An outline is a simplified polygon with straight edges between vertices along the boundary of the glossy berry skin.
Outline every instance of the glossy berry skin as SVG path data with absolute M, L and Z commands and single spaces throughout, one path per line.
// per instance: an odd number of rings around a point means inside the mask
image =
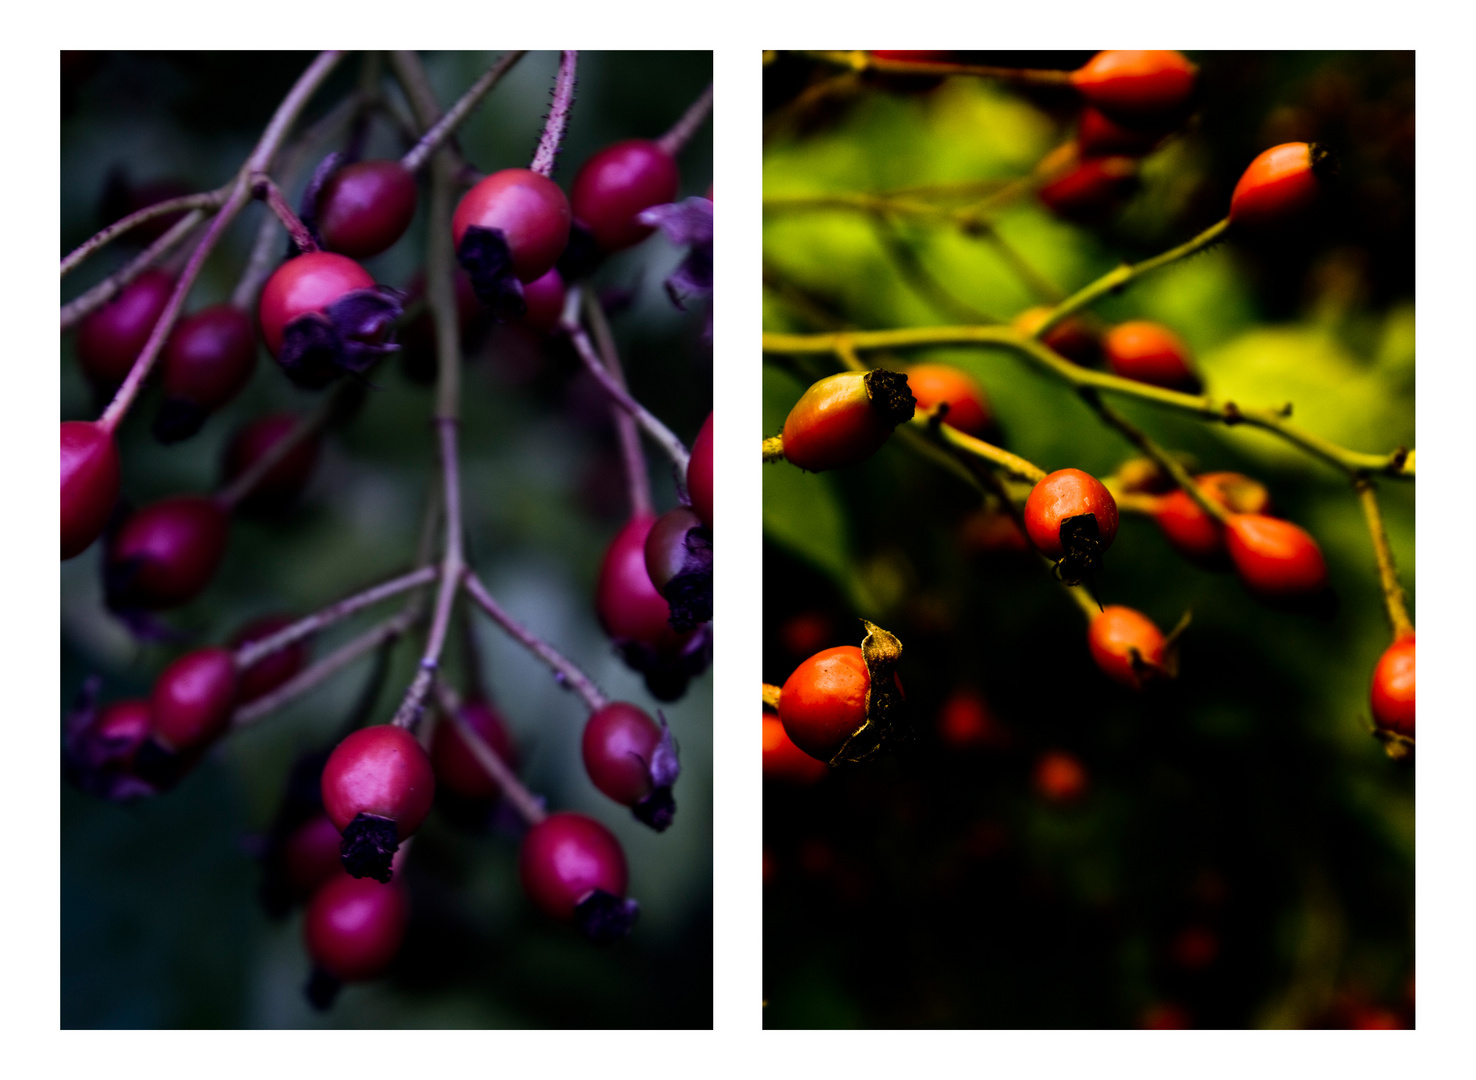
M 319 969 L 345 982 L 368 980 L 381 974 L 393 961 L 401 946 L 409 918 L 409 903 L 403 888 L 398 885 L 351 877 L 341 873 L 319 889 L 307 907 L 303 924 L 304 941 L 308 954 Z
M 243 510 L 256 511 L 278 510 L 296 500 L 311 479 L 321 447 L 321 436 L 315 433 L 302 441 L 284 458 L 268 471 L 239 505 Z M 300 419 L 296 414 L 282 413 L 263 416 L 241 428 L 229 443 L 223 458 L 223 478 L 228 485 L 295 429 Z
M 1301 528 L 1289 522 L 1258 514 L 1237 514 L 1230 517 L 1226 527 L 1227 548 L 1238 575 L 1252 591 L 1270 597 L 1289 597 L 1320 592 L 1327 584 L 1327 572 L 1323 555 L 1315 540 Z
M 162 357 L 162 382 L 167 397 L 183 399 L 206 411 L 211 411 L 231 400 L 248 382 L 254 369 L 256 357 L 255 335 L 249 316 L 232 304 L 221 304 L 203 309 L 178 323 L 172 332 Z
M 692 445 L 686 479 L 688 492 L 693 510 L 708 529 L 713 528 L 713 413 L 709 414 Z
M 137 751 L 153 729 L 151 702 L 144 699 L 129 699 L 111 703 L 102 708 L 93 727 L 92 738 L 109 749 L 109 767 L 122 771 L 128 770 Z
M 1077 143 L 1084 158 L 1112 155 L 1140 156 L 1150 151 L 1161 139 L 1164 133 L 1156 129 L 1143 130 L 1127 127 L 1116 122 L 1094 107 L 1088 106 L 1082 109 L 1078 128 Z
M 1032 542 L 1041 553 L 1052 559 L 1060 559 L 1065 553 L 1060 534 L 1062 524 L 1072 517 L 1090 514 L 1096 519 L 1099 540 L 1103 549 L 1110 546 L 1117 532 L 1118 514 L 1115 500 L 1100 481 L 1081 470 L 1068 468 L 1050 474 L 1035 485 L 1026 501 L 1024 515 L 1027 532 Z
M 1133 157 L 1119 156 L 1085 158 L 1064 174 L 1041 186 L 1037 194 L 1042 203 L 1059 217 L 1072 222 L 1094 223 L 1111 214 L 1136 190 L 1138 183 L 1138 167 Z
M 465 799 L 492 801 L 500 797 L 502 793 L 500 786 L 479 763 L 454 723 L 444 718 L 436 725 L 431 744 L 430 758 L 438 786 Z M 490 703 L 477 700 L 467 700 L 461 705 L 460 718 L 489 745 L 502 761 L 511 768 L 516 768 L 517 757 L 510 733 L 502 716 Z
M 1227 559 L 1224 528 L 1208 514 L 1183 489 L 1175 489 L 1158 500 L 1153 517 L 1172 547 L 1183 556 L 1203 565 L 1218 566 Z M 1195 479 L 1210 499 L 1234 513 L 1266 514 L 1271 506 L 1269 493 L 1263 485 L 1249 477 L 1234 472 L 1218 472 L 1199 475 Z
M 1153 667 L 1161 666 L 1166 645 L 1164 636 L 1152 620 L 1134 609 L 1125 606 L 1110 605 L 1096 615 L 1088 630 L 1088 644 L 1094 663 L 1111 679 L 1134 690 L 1142 690 L 1145 681 L 1133 663 L 1132 653 L 1135 649 L 1143 662 Z
M 821 379 L 807 389 L 786 418 L 782 434 L 784 458 L 798 467 L 815 472 L 854 465 L 870 457 L 890 438 L 895 425 L 870 400 L 862 372 L 843 372 Z
M 1171 389 L 1189 391 L 1199 387 L 1199 379 L 1192 368 L 1189 350 L 1179 337 L 1161 325 L 1149 321 L 1135 320 L 1116 325 L 1103 336 L 1102 343 L 1109 368 L 1119 376 L 1148 384 Z
M 194 496 L 167 498 L 144 507 L 127 519 L 111 539 L 107 553 L 107 573 L 110 579 L 110 592 L 124 607 L 162 609 L 178 606 L 194 598 L 210 583 L 224 558 L 229 532 L 229 512 L 212 498 Z
M 669 582 L 683 571 L 685 556 L 684 539 L 691 529 L 703 527 L 697 514 L 686 508 L 677 508 L 658 517 L 648 534 L 644 546 L 644 556 L 647 573 L 653 585 L 659 590 L 664 590 Z
M 255 700 L 273 691 L 297 675 L 307 664 L 311 650 L 310 640 L 303 639 L 267 655 L 239 674 L 238 699 L 242 704 Z M 236 632 L 228 641 L 232 649 L 266 638 L 284 629 L 297 621 L 292 615 L 271 615 L 254 620 Z
M 170 274 L 156 268 L 141 273 L 110 302 L 84 319 L 77 330 L 76 349 L 80 366 L 91 382 L 100 387 L 113 387 L 122 383 L 148 340 L 174 289 L 176 279 Z
M 373 276 L 355 261 L 343 255 L 321 251 L 302 254 L 284 263 L 268 280 L 262 290 L 258 312 L 260 327 L 267 347 L 274 357 L 279 357 L 287 326 L 304 315 L 325 313 L 327 308 L 351 291 L 374 288 Z
M 763 741 L 762 754 L 762 766 L 764 779 L 799 785 L 813 784 L 824 778 L 830 771 L 827 765 L 799 749 L 786 733 L 783 723 L 778 717 L 764 714 L 762 732 Z
M 521 321 L 526 326 L 545 334 L 553 333 L 560 325 L 566 298 L 566 288 L 562 277 L 557 269 L 551 269 L 524 287 L 523 295 L 526 306 L 526 311 Z M 458 281 L 469 280 L 463 273 L 458 275 Z
M 561 189 L 551 180 L 528 169 L 513 168 L 488 175 L 462 197 L 453 216 L 453 243 L 459 251 L 467 229 L 472 226 L 500 230 L 506 239 L 517 278 L 525 284 L 534 281 L 552 268 L 567 245 L 571 218 L 569 203 Z
M 414 216 L 417 192 L 415 176 L 395 160 L 371 160 L 350 164 L 335 172 L 324 186 L 317 199 L 317 226 L 325 247 L 329 250 L 357 259 L 370 257 L 386 250 L 404 234 Z
M 794 670 L 781 689 L 779 715 L 787 734 L 799 749 L 820 761 L 829 762 L 866 719 L 866 696 L 870 686 L 870 674 L 860 648 L 856 646 L 840 646 L 821 651 L 803 662 Z M 899 692 L 902 683 L 894 676 Z
M 601 250 L 610 253 L 630 247 L 649 236 L 655 229 L 638 221 L 636 216 L 648 207 L 675 202 L 679 183 L 678 167 L 673 157 L 653 141 L 631 139 L 609 146 L 590 157 L 580 169 L 570 189 L 570 203 L 574 217 L 588 230 Z
M 1262 232 L 1290 223 L 1310 209 L 1317 197 L 1320 184 L 1315 170 L 1326 155 L 1320 148 L 1307 143 L 1287 143 L 1270 148 L 1256 157 L 1242 175 L 1232 195 L 1229 217 L 1233 227 Z
M 993 420 L 987 395 L 977 381 L 959 368 L 943 364 L 916 364 L 906 369 L 908 387 L 916 399 L 918 410 L 928 410 L 945 401 L 949 407 L 943 422 L 955 429 L 977 437 L 987 433 Z
M 153 739 L 166 749 L 179 753 L 199 752 L 227 730 L 236 701 L 237 680 L 233 653 L 229 650 L 217 647 L 198 650 L 176 660 L 156 679 L 150 699 Z
M 1036 791 L 1049 801 L 1064 804 L 1079 801 L 1086 793 L 1089 784 L 1086 770 L 1078 759 L 1062 751 L 1051 751 L 1044 754 L 1038 759 L 1033 776 L 1033 781 Z
M 1411 739 L 1415 738 L 1415 636 L 1411 634 L 1389 646 L 1376 665 L 1372 682 L 1371 701 L 1374 720 L 1379 728 Z
M 60 514 L 61 558 L 65 560 L 80 554 L 101 534 L 111 515 L 119 493 L 121 471 L 118 452 L 111 434 L 94 422 L 66 421 L 60 424 Z
M 662 650 L 676 651 L 690 635 L 680 635 L 669 626 L 670 606 L 654 585 L 646 568 L 646 541 L 656 521 L 652 515 L 639 515 L 632 518 L 613 540 L 602 563 L 597 584 L 596 607 L 601 626 L 611 638 L 640 641 Z
M 341 832 L 361 813 L 394 821 L 400 840 L 412 835 L 430 811 L 434 796 L 435 778 L 430 759 L 413 735 L 402 728 L 386 724 L 356 730 L 336 746 L 324 768 L 321 786 L 324 809 Z
M 1187 115 L 1192 103 L 1198 70 L 1183 54 L 1173 50 L 1111 50 L 1101 52 L 1080 69 L 1071 73 L 1071 81 L 1087 102 L 1117 122 L 1129 126 L 1152 126 L 1164 124 Z
M 628 880 L 626 860 L 618 840 L 605 826 L 581 813 L 561 812 L 549 816 L 531 828 L 524 839 L 519 856 L 520 877 L 525 891 L 536 906 L 555 919 L 573 921 L 578 904 L 597 889 L 618 897 L 625 897 Z
M 616 802 L 633 807 L 653 792 L 649 767 L 661 737 L 661 730 L 653 719 L 637 706 L 624 702 L 614 702 L 592 713 L 585 726 L 581 746 L 585 769 L 595 787 Z

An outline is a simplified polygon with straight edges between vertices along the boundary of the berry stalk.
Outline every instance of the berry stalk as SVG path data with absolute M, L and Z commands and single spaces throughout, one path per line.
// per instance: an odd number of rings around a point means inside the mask
M 671 157 L 676 157 L 707 118 L 713 104 L 713 86 L 711 82 L 703 92 L 663 136 L 656 141 L 659 147 Z
M 182 196 L 162 201 L 143 208 L 105 227 L 66 256 L 60 263 L 60 276 L 64 277 L 98 250 L 135 227 L 157 218 L 179 210 L 191 210 L 214 211 L 222 205 L 229 192 L 229 187 L 213 191 Z
M 1354 485 L 1368 528 L 1373 546 L 1387 614 L 1394 639 L 1398 640 L 1413 634 L 1415 629 L 1407 610 L 1407 598 L 1400 581 L 1378 503 L 1375 485 L 1368 478 L 1360 478 Z
M 528 825 L 536 825 L 547 817 L 543 800 L 528 790 L 521 782 L 517 775 L 482 736 L 460 716 L 461 696 L 438 679 L 436 685 L 436 692 L 443 714 L 440 723 L 451 723 L 478 763 L 498 785 L 507 800 Z
M 425 133 L 401 159 L 400 164 L 409 171 L 416 172 L 429 160 L 431 156 L 460 126 L 482 100 L 527 52 L 523 50 L 515 50 L 506 54 L 474 83 Z
M 547 177 L 551 175 L 562 141 L 573 102 L 578 54 L 576 50 L 563 50 L 553 92 L 551 108 L 544 130 L 530 166 L 531 170 Z

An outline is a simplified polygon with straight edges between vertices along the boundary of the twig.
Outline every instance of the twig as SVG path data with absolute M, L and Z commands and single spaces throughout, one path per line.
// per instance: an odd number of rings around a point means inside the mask
M 246 498 L 280 463 L 288 458 L 301 444 L 328 425 L 346 407 L 346 402 L 364 392 L 358 384 L 343 383 L 310 413 L 302 416 L 290 432 L 275 443 L 232 482 L 216 494 L 215 500 L 227 508 L 233 508 Z
M 661 149 L 673 157 L 677 156 L 706 119 L 713 105 L 713 86 L 710 82 L 703 92 L 668 131 L 657 142 Z
M 464 584 L 472 600 L 507 633 L 546 664 L 554 673 L 557 680 L 577 692 L 591 711 L 597 711 L 609 703 L 609 699 L 582 670 L 552 647 L 510 617 L 491 595 L 473 572 L 469 570 L 464 573 Z
M 64 277 L 102 247 L 139 225 L 173 212 L 192 210 L 213 210 L 219 208 L 229 191 L 229 186 L 215 191 L 188 195 L 165 200 L 139 210 L 107 226 L 67 255 L 60 263 L 60 276 Z
M 1043 86 L 1059 86 L 1070 85 L 1071 72 L 1061 70 L 1025 69 L 928 61 L 909 61 L 879 58 L 864 50 L 845 51 L 803 51 L 800 55 L 859 72 L 872 71 L 888 74 L 980 77 L 1022 85 Z
M 205 212 L 197 209 L 190 212 L 150 246 L 122 268 L 62 307 L 60 313 L 60 331 L 64 333 L 108 302 L 145 270 L 159 262 L 198 225 L 206 218 Z
M 287 230 L 298 250 L 305 253 L 319 251 L 318 245 L 309 230 L 289 204 L 279 187 L 265 173 L 252 177 L 252 195 L 263 200 Z
M 529 825 L 535 825 L 547 817 L 542 801 L 525 787 L 516 774 L 501 758 L 490 744 L 460 716 L 461 698 L 441 680 L 436 680 L 435 689 L 444 717 L 441 722 L 451 722 L 477 762 L 498 785 L 506 799 Z
M 636 420 L 629 412 L 612 401 L 610 411 L 621 452 L 631 516 L 650 515 L 653 511 L 653 501 L 649 474 Z M 609 326 L 598 300 L 594 297 L 591 312 L 598 311 L 598 319 L 591 318 L 604 370 L 622 390 L 626 385 L 622 368 Z M 575 288 L 566 299 L 565 316 L 578 323 L 580 307 L 584 301 L 580 289 Z
M 1414 626 L 1408 614 L 1406 594 L 1401 586 L 1377 499 L 1375 486 L 1371 480 L 1363 477 L 1354 484 L 1367 523 L 1375 554 L 1387 614 L 1395 641 L 1414 633 Z
M 551 175 L 562 142 L 573 100 L 576 78 L 577 50 L 566 50 L 562 52 L 549 115 L 541 138 L 530 166 L 531 170 L 546 177 Z
M 427 162 L 434 151 L 465 121 L 480 102 L 497 84 L 506 73 L 525 55 L 527 51 L 520 50 L 507 53 L 472 85 L 415 144 L 401 159 L 401 166 L 414 173 Z
M 1079 395 L 1108 425 L 1115 428 L 1170 475 L 1177 485 L 1187 493 L 1202 510 L 1223 526 L 1228 520 L 1229 515 L 1223 506 L 1208 497 L 1201 486 L 1190 474 L 1183 464 L 1161 447 L 1145 433 L 1105 403 L 1094 389 L 1084 388 Z

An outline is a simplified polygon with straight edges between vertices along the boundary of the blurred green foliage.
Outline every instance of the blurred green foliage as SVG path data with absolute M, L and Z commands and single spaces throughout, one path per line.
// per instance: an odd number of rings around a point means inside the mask
M 300 992 L 307 975 L 298 915 L 274 924 L 259 909 L 249 839 L 268 825 L 295 755 L 330 744 L 370 678 L 367 660 L 218 748 L 170 795 L 120 807 L 62 790 L 62 1026 L 67 1027 L 708 1027 L 711 1023 L 711 678 L 704 675 L 664 711 L 681 746 L 677 823 L 659 837 L 591 787 L 579 757 L 584 708 L 534 660 L 476 615 L 485 680 L 515 734 L 527 784 L 556 807 L 594 814 L 621 838 L 642 915 L 631 940 L 603 951 L 530 909 L 517 881 L 515 840 L 462 832 L 435 813 L 420 833 L 407 871 L 415 915 L 401 958 L 388 978 L 347 989 L 331 1012 L 315 1015 Z M 580 664 L 610 695 L 656 708 L 639 677 L 623 666 L 594 620 L 593 589 L 601 556 L 625 517 L 625 489 L 606 405 L 566 345 L 498 332 L 470 356 L 463 392 L 462 477 L 469 559 L 508 611 Z M 303 503 L 283 519 L 235 521 L 224 567 L 204 595 L 168 619 L 194 642 L 219 642 L 250 618 L 272 611 L 306 613 L 400 571 L 411 561 L 427 486 L 438 481 L 429 419 L 432 395 L 391 361 L 372 373 L 367 405 L 332 435 Z M 94 54 L 63 68 L 62 211 L 64 252 L 102 226 L 96 209 L 112 169 L 125 168 L 132 183 L 174 177 L 199 190 L 229 178 L 311 54 Z M 632 392 L 689 443 L 712 407 L 711 366 L 700 312 L 677 313 L 660 284 L 684 254 L 658 235 L 603 267 L 596 286 L 630 291 L 631 305 L 613 321 Z M 555 178 L 566 185 L 588 154 L 618 139 L 661 135 L 711 80 L 711 53 L 581 53 L 579 95 Z M 125 498 L 136 505 L 166 494 L 212 490 L 223 446 L 237 425 L 268 410 L 308 410 L 318 397 L 292 388 L 264 353 L 248 390 L 187 443 L 162 448 L 147 433 L 157 399 L 146 394 L 121 432 Z M 142 695 L 177 648 L 137 645 L 101 605 L 99 546 L 62 566 L 62 711 L 90 672 L 105 676 L 105 699 Z M 527 163 L 540 131 L 558 54 L 537 52 L 523 59 L 457 135 L 467 158 L 483 171 Z M 189 309 L 227 297 L 241 270 L 263 208 L 251 208 L 230 232 L 189 301 Z M 424 199 L 409 235 L 367 264 L 379 281 L 404 288 L 418 269 L 425 242 Z M 424 57 L 442 104 L 450 104 L 499 54 L 443 53 Z M 420 639 L 401 642 L 369 722 L 385 722 L 413 673 Z M 711 182 L 711 126 L 703 126 L 681 157 L 682 197 L 705 192 Z M 95 415 L 66 337 L 62 344 L 62 418 Z M 349 57 L 312 103 L 308 123 L 353 87 L 360 61 Z M 105 251 L 63 285 L 66 298 L 119 266 L 129 251 Z M 397 609 L 388 605 L 324 636 L 318 656 Z M 404 149 L 384 123 L 371 125 L 366 156 L 398 155 Z M 675 500 L 669 468 L 654 457 L 649 465 L 659 508 Z M 448 657 L 452 683 L 464 685 L 464 655 L 453 641 Z M 294 205 L 306 176 L 287 189 Z
M 1323 546 L 1341 610 L 1329 621 L 1268 610 L 1228 576 L 1198 570 L 1177 557 L 1149 518 L 1126 514 L 1099 584 L 1102 601 L 1140 608 L 1165 630 L 1192 609 L 1179 679 L 1138 696 L 1105 680 L 1088 657 L 1082 615 L 1036 562 L 982 554 L 965 540 L 978 495 L 896 438 L 860 467 L 815 476 L 778 463 L 764 473 L 766 680 L 780 684 L 799 661 L 823 646 L 860 643 L 859 615 L 893 630 L 907 646 L 901 669 L 919 737 L 912 750 L 876 765 L 838 770 L 810 789 L 766 783 L 765 993 L 767 1026 L 1136 1027 L 1155 1004 L 1181 1007 L 1195 1027 L 1313 1026 L 1343 1023 L 1356 1004 L 1404 1009 L 1414 943 L 1414 776 L 1369 737 L 1370 672 L 1389 639 L 1370 539 L 1354 494 L 1341 474 L 1262 432 L 1213 426 L 1125 398 L 1111 400 L 1162 445 L 1192 455 L 1198 469 L 1245 471 L 1269 486 L 1278 513 L 1308 528 Z M 1140 193 L 1108 222 L 1090 229 L 1058 221 L 1027 194 L 990 217 L 999 238 L 1060 297 L 1117 265 L 1173 247 L 1224 215 L 1238 173 L 1264 147 L 1293 139 L 1328 142 L 1344 162 L 1338 185 L 1303 230 L 1265 245 L 1227 243 L 1137 282 L 1094 308 L 1107 323 L 1138 317 L 1162 322 L 1188 342 L 1212 395 L 1250 405 L 1294 404 L 1298 424 L 1359 451 L 1414 446 L 1413 54 L 1203 53 L 1204 98 L 1192 124 L 1144 161 Z M 1066 94 L 1017 91 L 976 80 L 865 77 L 833 95 L 800 94 L 837 72 L 784 53 L 766 71 L 765 199 L 1019 178 L 1073 132 L 1075 105 Z M 1048 299 L 988 241 L 935 221 L 773 206 L 765 211 L 764 329 L 788 332 L 939 325 L 1008 319 Z M 1134 451 L 1064 385 L 1002 349 L 940 348 L 870 356 L 880 366 L 925 360 L 963 367 L 985 386 L 1008 447 L 1044 468 L 1110 473 Z M 840 367 L 834 358 L 765 356 L 762 435 L 775 435 L 804 386 Z M 1079 805 L 1053 805 L 1032 790 L 1031 769 L 1046 749 L 1066 749 L 1086 765 L 1091 789 Z M 1378 489 L 1401 579 L 1414 600 L 1414 485 L 1383 481 Z M 946 702 L 981 694 L 994 720 L 993 737 L 968 746 L 940 734 Z M 1090 53 L 1042 60 L 980 53 L 975 62 L 1073 68 Z M 1192 947 L 1200 930 L 1213 939 L 1212 960 L 1197 962 Z

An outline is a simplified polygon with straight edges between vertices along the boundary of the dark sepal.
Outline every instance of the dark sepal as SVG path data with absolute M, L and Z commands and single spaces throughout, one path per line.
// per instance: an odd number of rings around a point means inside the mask
M 636 819 L 661 833 L 673 823 L 676 806 L 671 789 L 681 773 L 677 745 L 663 714 L 658 710 L 662 734 L 649 762 L 645 763 L 653 791 L 632 809 Z
M 344 869 L 355 878 L 369 877 L 382 883 L 388 883 L 392 877 L 391 859 L 399 847 L 397 827 L 393 820 L 360 812 L 343 831 L 340 850 Z
M 829 762 L 832 767 L 842 763 L 864 761 L 879 752 L 911 739 L 912 731 L 906 705 L 895 682 L 895 672 L 903 650 L 901 641 L 887 631 L 863 619 L 867 634 L 860 647 L 869 673 L 865 720 L 847 739 Z
M 385 355 L 398 351 L 399 346 L 389 340 L 393 324 L 401 314 L 401 293 L 386 286 L 350 291 L 326 308 L 326 314 L 308 313 L 294 320 L 285 327 L 278 363 L 296 385 L 309 389 L 320 389 L 345 373 L 362 374 Z
M 628 936 L 639 914 L 639 905 L 635 900 L 619 898 L 601 889 L 596 889 L 577 905 L 575 911 L 575 921 L 583 935 L 596 944 L 606 945 L 622 939 Z
M 669 623 L 673 630 L 685 632 L 711 620 L 713 616 L 712 581 L 713 565 L 712 532 L 701 526 L 688 530 L 683 539 L 683 562 L 681 571 L 668 582 L 662 592 L 669 605 Z
M 469 274 L 475 294 L 481 304 L 489 310 L 495 321 L 503 323 L 521 318 L 527 311 L 522 284 L 514 272 L 512 256 L 503 230 L 470 225 L 464 233 L 457 253 L 458 261 Z
M 712 650 L 711 623 L 704 623 L 680 652 L 674 654 L 634 639 L 616 639 L 615 644 L 626 665 L 643 674 L 650 693 L 660 701 L 676 701 L 685 693 L 689 680 L 707 670 L 711 663 Z
M 1100 539 L 1099 527 L 1094 513 L 1087 513 L 1063 519 L 1059 528 L 1059 537 L 1064 553 L 1054 568 L 1058 577 L 1065 585 L 1077 585 L 1094 576 L 1101 568 L 1103 548 Z
M 573 220 L 566 247 L 557 262 L 557 268 L 566 282 L 571 283 L 591 276 L 604 262 L 604 254 L 599 248 L 589 230 L 578 221 Z
M 343 985 L 340 979 L 315 966 L 304 989 L 305 995 L 316 1011 L 327 1011 L 334 1003 Z
M 165 747 L 151 736 L 140 745 L 134 758 L 133 771 L 136 776 L 159 791 L 168 790 L 176 786 L 193 763 L 194 758 Z
M 893 428 L 912 419 L 916 409 L 916 400 L 909 388 L 906 375 L 878 368 L 867 372 L 863 379 L 870 404 L 884 422 Z
M 676 203 L 653 206 L 641 212 L 638 219 L 644 224 L 660 228 L 674 245 L 689 248 L 686 257 L 665 281 L 664 285 L 669 298 L 678 309 L 685 311 L 685 301 L 690 298 L 710 295 L 713 290 L 713 203 L 704 197 L 691 197 Z
M 170 397 L 165 399 L 153 422 L 152 433 L 158 442 L 167 445 L 189 438 L 198 432 L 210 414 L 208 410 L 184 398 Z
M 345 157 L 336 151 L 328 154 L 317 166 L 301 197 L 298 216 L 320 249 L 324 247 L 317 220 L 317 205 L 323 188 L 331 178 L 345 162 Z
M 102 678 L 94 675 L 87 679 L 65 723 L 62 762 L 63 777 L 82 791 L 115 801 L 122 801 L 155 794 L 158 789 L 133 774 L 133 761 L 141 743 L 130 739 L 102 735 L 96 731 L 96 722 L 100 713 L 97 700 Z

